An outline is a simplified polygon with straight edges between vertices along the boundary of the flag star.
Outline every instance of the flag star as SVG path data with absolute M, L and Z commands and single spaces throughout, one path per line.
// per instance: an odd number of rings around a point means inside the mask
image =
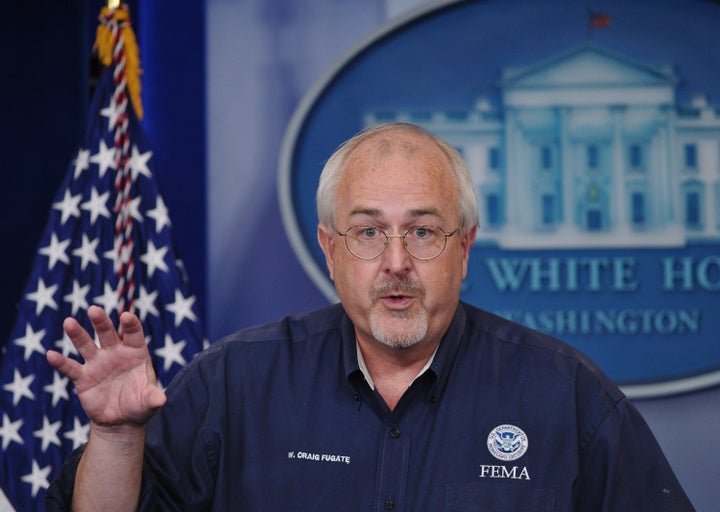
M 108 117 L 108 130 L 112 131 L 115 127 L 118 118 L 121 112 L 120 112 L 112 97 L 110 103 L 106 108 L 101 109 L 100 114 L 104 117 Z
M 14 375 L 13 382 L 4 385 L 3 388 L 13 394 L 13 405 L 16 405 L 24 396 L 34 401 L 35 397 L 30 389 L 30 385 L 35 377 L 31 374 L 23 378 L 18 369 L 14 369 Z
M 103 257 L 112 261 L 113 267 L 113 272 L 117 273 L 121 266 L 120 249 L 123 240 L 119 237 L 114 238 L 113 248 L 103 253 Z M 127 245 L 125 250 L 127 250 Z
M 58 350 L 60 352 L 66 357 L 72 354 L 75 355 L 79 355 L 77 350 L 68 336 L 64 331 L 63 333 L 63 337 L 55 342 L 54 345 Z
M 56 372 L 53 375 L 53 382 L 43 387 L 43 390 L 52 394 L 52 407 L 56 406 L 59 400 L 63 399 L 68 401 L 69 397 L 67 387 L 69 380 Z
M 151 279 L 156 269 L 159 269 L 164 272 L 168 272 L 168 267 L 164 259 L 169 247 L 156 248 L 152 240 L 149 239 L 146 253 L 140 256 L 141 261 L 147 265 L 148 269 L 148 277 Z
M 128 204 L 128 212 L 129 216 L 133 218 L 139 222 L 143 222 L 143 216 L 140 212 L 139 206 L 141 201 L 141 196 L 131 200 Z
M 52 469 L 52 465 L 49 465 L 41 469 L 35 460 L 32 461 L 32 472 L 21 477 L 22 481 L 31 485 L 32 489 L 31 494 L 34 499 L 39 491 L 39 490 L 47 488 L 50 484 L 48 480 L 48 476 Z
M 63 224 L 67 221 L 69 217 L 80 217 L 80 211 L 78 206 L 82 198 L 82 194 L 78 194 L 74 196 L 71 195 L 69 189 L 65 189 L 63 200 L 52 204 L 53 208 L 59 210 L 61 213 L 61 224 Z
M 89 162 L 99 165 L 99 174 L 100 178 L 103 178 L 105 173 L 108 169 L 116 169 L 116 150 L 114 146 L 108 147 L 103 139 L 100 139 L 99 148 L 97 153 L 89 158 Z
M 36 291 L 26 294 L 27 299 L 36 303 L 36 314 L 38 317 L 46 306 L 54 310 L 58 310 L 58 306 L 53 296 L 59 286 L 56 284 L 49 287 L 45 285 L 44 280 L 40 277 Z
M 38 331 L 34 331 L 31 324 L 26 324 L 25 336 L 16 339 L 14 343 L 24 348 L 24 359 L 28 361 L 33 352 L 37 352 L 44 356 L 45 350 L 41 342 L 46 333 L 45 328 Z
M 70 239 L 60 242 L 56 234 L 52 233 L 49 245 L 39 249 L 39 253 L 49 257 L 49 270 L 52 270 L 57 262 L 60 261 L 66 264 L 70 264 L 70 260 L 67 254 L 67 248 L 71 241 Z
M 152 156 L 152 150 L 141 154 L 138 150 L 137 145 L 132 145 L 131 156 L 129 161 L 129 165 L 132 173 L 132 180 L 135 181 L 140 174 L 141 174 L 151 179 L 152 175 L 147 165 L 149 160 Z
M 146 212 L 146 215 L 154 219 L 156 226 L 156 233 L 160 233 L 164 226 L 170 226 L 171 223 L 168 210 L 161 196 L 158 195 L 155 208 Z
M 71 313 L 74 317 L 79 310 L 83 310 L 88 308 L 87 295 L 90 289 L 90 284 L 81 287 L 77 279 L 76 278 L 73 282 L 72 292 L 63 297 L 63 299 L 71 304 Z
M 163 368 L 166 371 L 170 369 L 173 363 L 177 363 L 182 366 L 187 362 L 182 355 L 182 351 L 186 344 L 184 340 L 174 343 L 171 336 L 169 334 L 165 334 L 164 346 L 155 350 L 155 354 L 164 359 Z
M 179 326 L 184 318 L 187 318 L 192 321 L 197 321 L 196 315 L 192 312 L 192 307 L 196 299 L 192 296 L 184 298 L 180 290 L 175 289 L 175 302 L 167 305 L 165 309 L 175 315 L 175 319 L 174 323 L 175 327 Z
M 91 197 L 87 202 L 82 203 L 81 208 L 82 209 L 90 212 L 91 224 L 94 224 L 99 216 L 102 216 L 106 218 L 110 218 L 110 213 L 106 204 L 110 194 L 109 190 L 103 194 L 99 194 L 94 186 L 91 190 Z
M 3 413 L 3 422 L 1 427 L 0 425 L 0 437 L 2 437 L 2 449 L 5 450 L 11 442 L 15 442 L 21 445 L 25 444 L 22 438 L 19 434 L 19 430 L 23 424 L 23 420 L 21 419 L 12 422 L 6 413 Z
M 89 162 L 90 150 L 82 148 L 84 149 L 79 149 L 78 154 L 74 163 L 74 173 L 73 178 L 76 180 L 81 173 L 89 168 Z
M 83 425 L 77 417 L 73 417 L 73 429 L 68 431 L 63 434 L 63 437 L 72 441 L 73 445 L 73 449 L 77 448 L 87 441 L 89 433 L 90 425 L 89 423 Z
M 90 241 L 87 235 L 83 233 L 81 247 L 78 248 L 72 251 L 72 255 L 81 257 L 81 270 L 84 271 L 88 263 L 93 263 L 98 264 L 99 260 L 97 254 L 97 246 L 99 242 L 99 239 L 97 239 Z
M 139 297 L 134 301 L 134 306 L 141 321 L 145 321 L 145 319 L 149 313 L 156 317 L 160 315 L 155 305 L 159 291 L 156 290 L 151 293 L 148 293 L 145 286 L 141 284 L 139 287 Z
M 104 290 L 103 294 L 98 296 L 94 297 L 94 302 L 102 305 L 108 315 L 111 315 L 114 310 L 119 310 L 119 299 L 118 292 L 106 281 L 104 284 Z M 100 344 L 96 342 L 96 346 Z
M 61 419 L 51 425 L 46 414 L 43 418 L 43 424 L 42 428 L 33 432 L 33 435 L 42 441 L 42 451 L 46 452 L 50 444 L 61 446 L 60 440 L 58 436 L 58 431 L 62 423 Z

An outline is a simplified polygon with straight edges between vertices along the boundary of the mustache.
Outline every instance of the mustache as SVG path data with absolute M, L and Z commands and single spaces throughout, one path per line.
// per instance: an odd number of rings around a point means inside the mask
M 407 295 L 422 298 L 425 294 L 425 289 L 420 283 L 409 278 L 401 277 L 403 278 L 390 279 L 386 279 L 374 285 L 371 290 L 371 295 L 373 299 L 377 299 L 391 295 Z

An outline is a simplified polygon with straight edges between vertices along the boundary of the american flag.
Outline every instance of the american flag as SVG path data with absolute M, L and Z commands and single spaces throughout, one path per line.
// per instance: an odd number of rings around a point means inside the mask
M 86 441 L 90 423 L 81 408 L 71 382 L 50 367 L 44 356 L 49 348 L 80 359 L 61 326 L 64 317 L 74 316 L 92 333 L 86 312 L 91 303 L 103 306 L 116 324 L 121 311 L 133 310 L 142 321 L 159 381 L 165 387 L 177 371 L 205 344 L 198 304 L 188 285 L 187 276 L 172 243 L 172 227 L 167 208 L 158 189 L 153 154 L 141 130 L 128 89 L 128 67 L 139 63 L 131 52 L 136 48 L 125 5 L 117 9 L 104 8 L 99 19 L 111 46 L 111 58 L 102 75 L 92 99 L 84 142 L 69 166 L 66 177 L 51 207 L 48 223 L 40 243 L 33 270 L 19 306 L 16 324 L 0 356 L 0 492 L 0 510 L 43 510 L 44 491 L 69 452 Z

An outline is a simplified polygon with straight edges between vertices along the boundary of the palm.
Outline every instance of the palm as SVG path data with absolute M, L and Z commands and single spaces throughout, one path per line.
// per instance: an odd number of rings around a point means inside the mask
M 75 381 L 78 396 L 85 411 L 95 423 L 112 425 L 121 422 L 144 423 L 151 414 L 146 404 L 145 396 L 149 389 L 155 387 L 154 376 L 147 375 L 152 372 L 149 361 L 149 353 L 145 347 L 138 348 L 122 345 L 103 350 L 91 361 L 85 364 L 81 378 Z
M 84 365 L 53 351 L 48 352 L 48 360 L 52 366 L 72 380 L 75 385 L 80 401 L 86 413 L 95 424 L 110 426 L 129 424 L 144 424 L 165 401 L 164 393 L 156 386 L 156 379 L 140 323 L 133 314 L 121 314 L 122 338 L 118 333 L 103 310 L 97 307 L 90 307 L 88 314 L 98 337 L 100 348 L 96 346 L 89 334 L 74 319 L 67 319 L 64 324 L 67 334 L 84 359 Z

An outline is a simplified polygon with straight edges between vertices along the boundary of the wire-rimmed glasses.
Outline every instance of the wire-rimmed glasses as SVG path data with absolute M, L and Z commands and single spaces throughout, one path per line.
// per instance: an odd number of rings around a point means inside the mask
M 388 234 L 378 226 L 354 226 L 349 228 L 344 232 L 337 231 L 338 235 L 344 237 L 347 250 L 356 257 L 365 260 L 372 260 L 381 256 L 389 245 L 390 238 L 401 238 L 403 246 L 408 253 L 416 259 L 424 261 L 431 260 L 438 257 L 444 250 L 447 244 L 447 238 L 457 233 L 458 228 L 449 233 L 436 226 L 413 226 L 402 234 Z

